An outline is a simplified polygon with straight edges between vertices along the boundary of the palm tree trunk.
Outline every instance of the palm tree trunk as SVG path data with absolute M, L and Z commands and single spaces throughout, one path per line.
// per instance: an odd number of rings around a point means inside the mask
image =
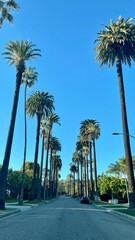
M 79 171 L 79 159 L 77 163 L 78 167 L 77 165 L 78 171 L 78 195 L 79 197 L 80 193 L 79 180 L 80 176 Z
M 71 195 L 71 187 L 72 189 L 71 177 L 70 178 L 70 197 Z
M 90 150 L 89 148 L 90 156 L 90 183 L 91 195 L 90 193 L 91 197 L 91 200 L 95 199 L 94 198 L 94 194 L 93 181 L 93 171 L 92 164 L 93 166 L 92 161 L 92 144 L 90 140 Z
M 50 134 L 50 130 L 48 134 L 47 145 L 46 158 L 46 162 L 45 171 L 44 184 L 44 201 L 46 197 L 46 186 L 47 182 L 48 168 L 48 162 L 49 152 L 49 148 Z
M 44 152 L 44 135 L 42 138 L 42 145 L 41 158 L 40 171 L 40 175 L 38 183 L 38 190 L 37 199 L 41 201 L 42 198 L 41 197 L 42 181 L 42 176 L 43 166 Z
M 88 159 L 88 155 L 87 158 L 87 163 L 86 161 L 87 167 L 87 194 L 89 197 L 89 168 Z
M 95 200 L 98 201 L 98 192 L 97 179 L 97 170 L 96 157 L 96 152 L 95 143 L 95 139 L 93 139 L 93 144 L 94 158 L 94 171 L 95 185 Z
M 52 150 L 51 148 L 50 155 L 50 165 L 49 178 L 49 196 L 52 197 Z
M 22 179 L 21 185 L 21 189 L 19 201 L 19 205 L 22 205 L 23 204 L 24 190 L 24 185 L 25 175 L 25 171 L 26 155 L 27 139 L 27 128 L 26 113 L 26 95 L 27 87 L 27 83 L 25 84 L 24 95 L 24 151 L 23 164 Z
M 74 179 L 74 198 L 75 196 L 75 172 L 73 173 Z
M 81 198 L 83 195 L 83 175 L 82 171 L 83 165 L 82 167 L 83 163 L 83 159 L 82 152 L 81 150 L 81 164 L 80 168 L 81 174 L 80 172 L 81 176 Z
M 121 62 L 117 56 L 116 62 L 116 66 L 118 78 L 119 87 L 120 97 L 121 112 L 122 116 L 122 120 L 123 136 L 125 153 L 126 163 L 127 174 L 129 190 L 129 207 L 131 208 L 135 208 L 135 189 L 134 176 L 132 158 L 131 149 L 130 144 L 129 133 L 127 115 L 126 109 L 125 94 L 124 89 L 123 76 Z
M 36 144 L 35 149 L 34 164 L 33 175 L 31 188 L 30 199 L 30 200 L 34 200 L 36 196 L 36 181 L 37 167 L 38 157 L 39 141 L 40 125 L 41 120 L 41 116 L 39 115 L 37 115 L 37 123 L 36 138 Z
M 21 83 L 22 75 L 23 72 L 25 67 L 18 65 L 20 66 L 16 66 L 16 83 L 14 95 L 13 105 L 12 110 L 10 123 L 7 140 L 4 157 L 3 161 L 3 165 L 1 170 L 0 183 L 0 209 L 5 209 L 5 197 L 6 185 L 8 172 L 8 168 L 9 164 L 11 151 L 13 138 L 15 125 L 17 110 L 19 97 L 20 87 Z
M 56 180 L 55 182 L 56 178 L 56 161 L 54 157 L 54 164 L 53 177 L 53 197 L 57 197 L 55 196 L 56 190 Z
M 86 156 L 84 159 L 84 168 L 85 182 L 85 196 L 87 196 L 87 188 L 86 175 Z

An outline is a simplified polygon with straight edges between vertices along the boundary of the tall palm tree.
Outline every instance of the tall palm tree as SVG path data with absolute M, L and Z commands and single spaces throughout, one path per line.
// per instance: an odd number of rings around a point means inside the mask
M 70 170 L 73 174 L 74 188 L 74 198 L 75 196 L 75 174 L 78 170 L 75 164 L 73 163 L 71 163 L 70 166 Z
M 60 155 L 57 155 L 55 159 L 55 174 L 56 172 L 55 177 L 56 177 L 55 180 L 55 189 L 54 194 L 56 198 L 57 196 L 58 185 L 59 173 L 60 169 L 61 171 L 62 165 L 62 161 Z
M 79 168 L 81 161 L 81 154 L 80 153 L 76 151 L 75 153 L 74 151 L 72 158 L 73 162 L 77 164 L 78 174 L 78 180 L 77 178 L 78 184 L 77 183 L 78 190 L 78 197 L 80 194 L 80 189 L 79 185 L 80 181 L 80 166 Z
M 67 177 L 69 180 L 69 195 L 71 196 L 72 195 L 71 192 L 72 184 L 72 180 L 73 176 L 71 172 Z
M 40 125 L 42 117 L 48 116 L 50 112 L 54 109 L 53 102 L 54 104 L 54 97 L 47 92 L 37 91 L 36 91 L 29 97 L 26 103 L 26 110 L 28 114 L 32 117 L 34 117 L 36 114 L 37 121 L 36 138 L 35 150 L 34 161 L 34 165 L 32 182 L 30 198 L 32 200 L 34 200 L 36 195 L 35 192 L 36 175 L 36 171 L 38 158 L 39 138 L 40 130 Z
M 94 173 L 95 179 L 94 183 L 95 187 L 95 197 L 97 201 L 98 199 L 98 194 L 97 177 L 97 169 L 96 154 L 95 139 L 98 139 L 100 135 L 100 129 L 99 124 L 96 120 L 90 119 L 88 119 L 83 121 L 82 120 L 80 129 L 81 135 L 86 136 L 86 137 L 89 142 L 90 152 L 91 150 L 91 143 L 90 145 L 91 141 L 93 144 L 93 148 L 94 164 Z M 92 161 L 91 164 L 92 166 Z M 91 161 L 91 158 L 90 159 Z
M 129 206 L 130 208 L 135 207 L 135 188 L 133 168 L 132 159 L 131 149 L 130 145 L 129 132 L 127 114 L 126 107 L 125 94 L 123 77 L 122 64 L 127 64 L 131 67 L 131 60 L 135 60 L 135 25 L 132 21 L 132 18 L 128 18 L 126 21 L 123 17 L 118 17 L 118 21 L 114 22 L 110 19 L 110 26 L 103 25 L 106 28 L 98 33 L 98 37 L 95 42 L 97 43 L 96 48 L 95 46 L 96 55 L 95 59 L 99 61 L 101 67 L 105 64 L 109 67 L 114 65 L 114 63 L 116 63 L 116 67 L 118 79 L 119 88 L 120 96 L 120 100 L 122 119 L 123 136 L 125 153 L 127 170 L 127 174 L 129 187 Z
M 38 74 L 35 70 L 35 68 L 29 67 L 28 68 L 27 67 L 23 73 L 22 78 L 22 84 L 25 84 L 24 93 L 24 150 L 23 161 L 23 165 L 22 178 L 21 189 L 19 201 L 19 205 L 22 205 L 23 203 L 24 186 L 25 170 L 26 155 L 27 141 L 27 130 L 26 113 L 26 98 L 27 88 L 31 88 L 34 84 L 36 80 L 37 81 Z
M 41 192 L 42 188 L 41 190 L 42 184 L 42 180 L 43 164 L 44 156 L 44 152 L 45 138 L 47 138 L 47 132 L 46 121 L 45 123 L 44 119 L 42 119 L 41 122 L 40 126 L 42 139 L 42 143 L 41 156 L 40 170 L 40 174 L 38 183 L 38 187 L 37 198 L 39 200 L 41 200 Z
M 8 0 L 6 1 L 0 1 L 0 28 L 2 27 L 3 23 L 3 21 L 7 20 L 10 24 L 13 24 L 13 16 L 11 14 L 12 11 L 17 10 L 15 11 L 19 10 L 19 5 L 15 2 L 17 1 L 12 0 Z
M 46 125 L 48 129 L 47 145 L 46 154 L 46 160 L 45 173 L 44 188 L 44 198 L 45 200 L 46 185 L 47 178 L 48 164 L 49 148 L 50 137 L 52 129 L 54 123 L 56 123 L 60 125 L 59 119 L 60 121 L 60 119 L 58 115 L 54 113 L 51 113 L 46 117 L 45 122 L 46 120 Z
M 84 163 L 85 161 L 84 162 L 83 151 L 83 147 L 86 146 L 87 146 L 88 142 L 86 137 L 81 135 L 81 133 L 78 137 L 76 144 L 76 149 L 80 154 L 81 171 L 81 198 L 84 194 L 84 188 L 86 191 L 86 180 L 84 184 L 83 182 L 83 171 L 85 175 L 85 167 L 86 167 Z
M 0 179 L 0 209 L 4 209 L 5 207 L 5 198 L 6 182 L 10 157 L 14 132 L 16 117 L 18 104 L 20 88 L 22 77 L 22 75 L 25 70 L 25 61 L 32 59 L 36 59 L 40 55 L 39 51 L 41 50 L 35 48 L 35 45 L 28 41 L 24 41 L 22 40 L 21 42 L 17 41 L 10 41 L 6 46 L 7 51 L 3 53 L 3 54 L 8 61 L 9 65 L 15 64 L 16 74 L 16 82 L 14 96 L 13 104 L 12 109 L 11 118 L 8 135 L 7 140 L 4 157 L 2 171 Z
M 54 192 L 53 190 L 55 189 L 55 157 L 57 152 L 61 151 L 61 149 L 62 147 L 60 142 L 58 138 L 54 137 L 51 135 L 49 143 L 50 153 L 50 167 L 49 171 L 50 169 L 49 173 L 50 171 L 49 178 L 49 192 L 50 196 L 52 196 Z M 47 149 L 47 145 L 46 143 L 46 147 Z

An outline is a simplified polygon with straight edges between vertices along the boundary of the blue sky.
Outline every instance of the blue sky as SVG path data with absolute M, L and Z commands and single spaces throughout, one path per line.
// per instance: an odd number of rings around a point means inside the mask
M 101 70 L 98 62 L 95 62 L 94 42 L 97 37 L 97 32 L 103 29 L 102 23 L 108 25 L 110 19 L 116 21 L 119 15 L 126 19 L 132 17 L 135 23 L 135 4 L 133 0 L 115 0 L 111 2 L 106 1 L 74 0 L 50 0 L 28 1 L 18 0 L 20 7 L 20 11 L 14 14 L 14 26 L 4 23 L 3 27 L 0 31 L 1 35 L 0 48 L 0 79 L 1 83 L 0 100 L 1 125 L 0 132 L 0 162 L 2 164 L 10 119 L 15 83 L 15 71 L 14 66 L 9 67 L 6 61 L 1 54 L 5 49 L 5 45 L 11 40 L 29 40 L 41 49 L 42 56 L 37 60 L 33 60 L 26 65 L 34 67 L 39 74 L 38 81 L 28 92 L 28 97 L 34 91 L 43 91 L 48 92 L 54 96 L 55 100 L 55 109 L 61 120 L 61 126 L 55 125 L 53 131 L 53 135 L 59 138 L 62 145 L 62 150 L 60 154 L 63 162 L 61 174 L 62 178 L 65 178 L 69 172 L 69 163 L 71 162 L 80 126 L 80 122 L 86 119 L 95 119 L 99 122 L 101 129 L 101 137 L 96 141 L 97 157 L 97 166 L 98 174 L 105 172 L 109 164 L 114 162 L 124 155 L 123 141 L 122 136 L 112 136 L 112 132 L 122 132 L 119 94 L 117 77 L 115 67 L 109 69 L 104 65 Z M 24 132 L 23 109 L 23 93 L 24 89 L 23 86 L 21 88 L 17 116 L 13 143 L 10 161 L 10 166 L 15 170 L 21 169 L 23 158 Z M 129 127 L 130 134 L 135 136 L 135 112 L 133 103 L 135 88 L 135 64 L 133 63 L 131 69 L 127 66 L 123 68 Z M 36 124 L 36 118 L 30 119 L 28 116 L 28 136 L 27 161 L 33 161 L 34 157 Z M 131 139 L 132 154 L 135 155 L 135 139 Z M 38 161 L 40 162 L 40 153 Z

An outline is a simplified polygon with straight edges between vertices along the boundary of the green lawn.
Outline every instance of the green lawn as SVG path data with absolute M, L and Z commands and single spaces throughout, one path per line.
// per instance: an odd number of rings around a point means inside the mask
M 127 209 L 118 209 L 120 210 L 116 209 L 116 211 L 114 208 L 115 211 L 129 215 L 135 217 L 135 210 Z
M 126 209 L 128 207 L 121 205 L 105 205 L 105 208 L 121 208 Z
M 8 203 L 13 203 L 18 202 L 18 199 L 5 199 L 5 202 Z

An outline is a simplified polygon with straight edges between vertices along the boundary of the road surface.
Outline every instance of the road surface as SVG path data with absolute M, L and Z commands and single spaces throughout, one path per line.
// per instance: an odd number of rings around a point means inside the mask
M 79 200 L 66 197 L 61 197 L 58 199 L 54 200 L 48 204 L 33 208 L 32 209 L 16 215 L 4 218 L 0 220 L 0 240 L 135 240 L 135 222 L 120 217 L 112 214 L 104 210 L 91 205 L 81 204 L 80 205 Z

